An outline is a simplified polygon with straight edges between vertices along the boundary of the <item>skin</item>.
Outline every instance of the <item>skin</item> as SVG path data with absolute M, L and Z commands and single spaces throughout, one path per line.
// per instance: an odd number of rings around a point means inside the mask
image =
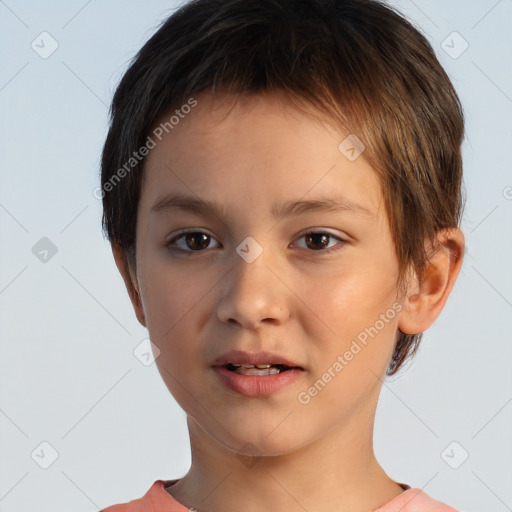
M 373 450 L 373 426 L 378 397 L 393 350 L 398 327 L 405 333 L 425 332 L 440 313 L 460 270 L 465 240 L 459 229 L 439 231 L 440 246 L 431 259 L 422 284 L 411 272 L 406 296 L 400 298 L 397 283 L 399 269 L 377 175 L 362 156 L 351 162 L 337 148 L 347 135 L 274 95 L 258 95 L 240 99 L 219 95 L 213 104 L 208 96 L 198 95 L 198 105 L 148 155 L 137 218 L 136 271 L 125 266 L 120 247 L 113 245 L 114 258 L 124 279 L 139 321 L 148 329 L 152 341 L 161 351 L 155 362 L 167 386 L 187 415 L 193 461 L 189 472 L 167 490 L 178 501 L 201 512 L 244 510 L 250 512 L 277 510 L 319 512 L 369 511 L 383 505 L 404 491 L 380 467 Z M 252 351 L 267 350 L 287 357 L 305 369 L 298 380 L 269 397 L 247 398 L 224 387 L 211 367 L 215 358 L 232 349 Z M 311 387 L 364 330 L 395 304 L 402 308 L 307 405 L 299 402 L 297 396 Z M 271 203 L 341 197 L 364 206 L 370 213 L 310 211 L 276 219 L 271 215 Z M 154 212 L 151 207 L 170 192 L 218 202 L 223 210 L 216 214 L 196 213 L 177 208 Z M 249 235 L 263 248 L 262 254 L 249 264 L 237 254 L 236 247 Z M 201 245 L 202 238 L 176 238 L 184 228 L 211 236 Z M 310 240 L 304 235 L 313 232 L 332 234 L 323 240 Z M 239 454 L 254 456 L 249 464 Z M 174 239 L 175 251 L 165 244 Z M 325 253 L 334 246 L 340 250 Z

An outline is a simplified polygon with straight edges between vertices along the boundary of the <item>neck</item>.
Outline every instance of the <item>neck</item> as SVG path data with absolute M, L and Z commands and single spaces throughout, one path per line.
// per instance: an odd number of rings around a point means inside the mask
M 375 457 L 373 449 L 373 412 L 365 420 L 337 427 L 313 442 L 283 455 L 271 456 L 240 457 L 237 453 L 220 444 L 208 434 L 189 416 L 188 421 L 192 452 L 192 464 L 189 472 L 169 489 L 169 493 L 179 502 L 200 512 L 220 512 L 239 510 L 242 504 L 245 512 L 261 512 L 271 510 L 278 510 L 318 512 L 366 512 L 378 508 L 403 492 L 402 488 L 387 476 Z

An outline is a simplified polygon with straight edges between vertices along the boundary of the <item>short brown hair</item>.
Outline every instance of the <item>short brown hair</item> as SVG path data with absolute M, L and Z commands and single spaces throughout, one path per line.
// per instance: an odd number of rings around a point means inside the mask
M 122 247 L 128 265 L 134 267 L 135 229 L 144 158 L 113 184 L 113 178 L 139 148 L 143 146 L 155 125 L 167 113 L 187 103 L 191 96 L 210 90 L 214 96 L 216 90 L 238 95 L 281 92 L 297 106 L 307 106 L 334 121 L 348 133 L 356 134 L 366 147 L 364 156 L 379 175 L 392 235 L 400 268 L 399 285 L 403 285 L 407 270 L 413 268 L 420 277 L 428 257 L 424 243 L 427 238 L 435 244 L 437 230 L 459 226 L 463 206 L 461 145 L 464 131 L 463 113 L 457 94 L 426 38 L 396 11 L 376 0 L 192 0 L 175 11 L 139 51 L 117 87 L 111 106 L 111 123 L 102 154 L 101 173 L 104 233 L 110 241 Z M 386 375 L 393 375 L 417 350 L 422 334 L 404 334 L 399 330 L 395 349 Z

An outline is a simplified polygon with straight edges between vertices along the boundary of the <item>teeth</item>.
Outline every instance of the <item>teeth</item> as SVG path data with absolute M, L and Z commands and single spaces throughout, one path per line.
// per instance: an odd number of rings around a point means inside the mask
M 230 366 L 232 371 L 239 374 L 259 376 L 270 375 L 278 374 L 285 370 L 284 365 L 273 365 L 269 363 L 259 364 L 247 364 L 229 363 L 225 366 Z
M 271 375 L 280 373 L 280 370 L 278 368 L 272 367 L 269 364 L 267 368 L 257 368 L 252 365 L 252 367 L 247 367 L 244 365 L 236 369 L 235 373 L 246 375 L 260 376 Z

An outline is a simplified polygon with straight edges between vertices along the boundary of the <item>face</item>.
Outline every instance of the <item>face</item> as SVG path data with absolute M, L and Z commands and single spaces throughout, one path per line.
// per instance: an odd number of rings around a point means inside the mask
M 155 361 L 167 386 L 189 417 L 220 444 L 236 452 L 248 443 L 264 454 L 282 454 L 303 447 L 339 428 L 347 432 L 369 423 L 394 346 L 400 309 L 397 299 L 398 266 L 378 178 L 362 155 L 353 161 L 338 148 L 347 135 L 272 96 L 257 95 L 233 103 L 228 96 L 217 98 L 213 106 L 208 96 L 197 96 L 198 104 L 148 155 L 138 212 L 136 256 L 137 266 L 136 280 L 141 302 L 139 314 L 160 354 Z M 232 360 L 236 356 L 221 357 L 234 349 L 252 354 L 264 351 L 274 354 L 261 358 L 271 364 L 283 359 L 301 368 L 270 375 L 241 375 L 215 363 Z

